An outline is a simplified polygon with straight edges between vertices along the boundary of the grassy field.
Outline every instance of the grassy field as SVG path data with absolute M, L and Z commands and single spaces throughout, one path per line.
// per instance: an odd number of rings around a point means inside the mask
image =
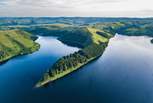
M 0 62 L 2 62 L 6 61 L 15 56 L 27 54 L 31 53 L 39 49 L 39 44 L 38 44 L 32 40 L 34 39 L 31 38 L 31 34 L 28 33 L 24 31 L 18 30 L 7 30 L 3 31 L 0 31 Z
M 108 38 L 102 36 L 96 33 L 98 32 L 102 32 L 103 31 L 93 28 L 87 27 L 87 30 L 93 35 L 91 36 L 94 43 L 98 44 L 102 42 L 108 42 Z

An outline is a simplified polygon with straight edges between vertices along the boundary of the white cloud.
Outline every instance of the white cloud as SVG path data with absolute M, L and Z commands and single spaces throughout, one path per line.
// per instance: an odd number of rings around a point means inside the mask
M 1 0 L 0 3 L 0 16 L 153 16 L 153 8 L 152 4 L 153 4 L 152 0 Z

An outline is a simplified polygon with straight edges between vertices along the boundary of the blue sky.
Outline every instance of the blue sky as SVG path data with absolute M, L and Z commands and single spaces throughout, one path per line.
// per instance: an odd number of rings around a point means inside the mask
M 0 16 L 87 16 L 110 17 L 153 17 L 153 8 L 152 3 L 153 5 L 153 0 L 0 0 Z

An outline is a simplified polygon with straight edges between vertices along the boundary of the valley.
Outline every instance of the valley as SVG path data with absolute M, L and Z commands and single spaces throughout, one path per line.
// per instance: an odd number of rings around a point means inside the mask
M 60 103 L 62 102 L 67 103 L 71 102 L 76 103 L 99 103 L 153 103 L 152 96 L 153 95 L 152 88 L 152 63 L 153 57 L 152 53 L 153 49 L 153 18 L 120 18 L 76 17 L 57 17 L 53 18 L 49 17 L 40 17 L 36 18 L 30 17 L 21 17 L 9 18 L 0 18 L 0 85 L 0 102 L 5 103 L 49 103 L 47 102 Z

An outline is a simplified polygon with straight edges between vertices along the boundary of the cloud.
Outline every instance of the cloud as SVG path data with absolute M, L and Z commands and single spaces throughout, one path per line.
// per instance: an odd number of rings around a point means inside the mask
M 79 0 L 1 0 L 0 3 L 5 3 L 7 5 L 13 5 L 11 6 L 15 5 L 13 6 L 19 5 L 17 6 L 23 5 L 36 7 L 40 7 L 47 6 L 45 7 L 49 6 L 53 6 L 53 5 L 58 7 L 62 6 L 61 7 L 65 6 L 66 7 L 75 7 L 81 5 L 88 5 L 93 4 L 97 4 L 101 3 L 99 4 L 110 2 L 117 2 L 121 0 L 81 0 L 83 1 Z
M 0 16 L 118 16 L 126 16 L 132 16 L 131 15 L 135 16 L 137 15 L 148 16 L 152 15 L 153 16 L 152 12 L 153 8 L 152 3 L 153 5 L 152 0 L 108 0 L 0 0 Z

